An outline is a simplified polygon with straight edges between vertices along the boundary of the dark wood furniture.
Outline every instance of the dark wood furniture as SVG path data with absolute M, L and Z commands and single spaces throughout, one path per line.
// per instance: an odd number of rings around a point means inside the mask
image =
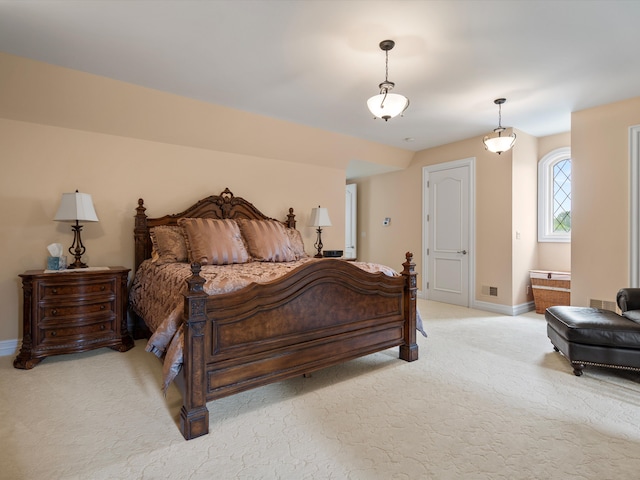
M 14 368 L 31 369 L 47 356 L 81 352 L 102 347 L 108 347 L 123 352 L 135 346 L 127 328 L 127 286 L 129 269 L 122 267 L 109 267 L 109 270 L 79 270 L 71 272 L 46 273 L 42 270 L 32 270 L 20 275 L 22 279 L 24 307 L 23 316 L 23 337 L 21 350 L 14 361 Z
M 204 279 L 199 275 L 200 265 L 192 264 L 192 275 L 187 281 L 189 289 L 184 301 L 184 357 L 181 372 L 175 382 L 184 394 L 180 415 L 180 430 L 187 440 L 209 433 L 209 418 L 206 403 L 215 399 L 291 377 L 300 375 L 398 345 L 400 358 L 410 362 L 418 359 L 418 347 L 416 343 L 416 275 L 411 254 L 407 252 L 401 275 L 394 277 L 366 272 L 349 262 L 336 259 L 322 259 L 307 263 L 276 281 L 264 284 L 253 284 L 239 291 L 222 295 L 208 296 L 203 290 Z M 160 225 L 176 225 L 179 218 L 186 217 L 267 219 L 250 202 L 235 196 L 227 189 L 219 195 L 207 197 L 181 213 L 157 218 L 147 218 L 143 201 L 139 199 L 135 221 L 135 263 L 137 268 L 143 260 L 151 256 L 150 228 Z M 296 227 L 292 208 L 284 225 Z

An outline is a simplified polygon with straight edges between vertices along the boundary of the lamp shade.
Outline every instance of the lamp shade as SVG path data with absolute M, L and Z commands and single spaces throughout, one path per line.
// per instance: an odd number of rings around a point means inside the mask
M 368 109 L 375 117 L 387 120 L 402 114 L 409 107 L 409 100 L 402 95 L 393 93 L 381 93 L 368 99 L 367 104 Z
M 88 221 L 97 222 L 98 218 L 95 211 L 91 195 L 86 193 L 80 193 L 76 191 L 75 193 L 63 193 L 61 202 L 57 212 L 54 218 L 55 221 Z
M 502 130 L 496 134 L 488 135 L 484 137 L 483 141 L 487 150 L 496 153 L 500 154 L 512 148 L 515 142 L 516 138 L 515 132 L 510 135 L 502 135 Z
M 329 216 L 327 208 L 321 208 L 320 206 L 316 208 L 312 208 L 310 222 L 310 226 L 317 227 L 332 226 Z

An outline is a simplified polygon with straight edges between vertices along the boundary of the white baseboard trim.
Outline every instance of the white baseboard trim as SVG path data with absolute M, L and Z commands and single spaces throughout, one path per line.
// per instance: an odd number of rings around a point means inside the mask
M 476 309 L 511 316 L 516 316 L 530 311 L 535 310 L 535 306 L 534 302 L 528 302 L 523 304 L 511 306 L 495 304 L 488 302 L 475 301 L 472 307 Z
M 511 316 L 515 316 L 535 310 L 535 304 L 533 301 L 513 306 L 501 305 L 488 302 L 484 302 L 475 300 L 470 308 Z M 419 298 L 428 300 L 423 291 L 419 290 L 417 296 Z
M 18 340 L 16 339 L 10 340 L 0 341 L 0 356 L 12 356 L 16 354 L 18 349 Z

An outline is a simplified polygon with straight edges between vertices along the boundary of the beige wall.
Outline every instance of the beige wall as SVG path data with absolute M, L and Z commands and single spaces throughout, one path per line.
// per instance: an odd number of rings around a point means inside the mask
M 83 237 L 88 252 L 83 258 L 91 265 L 133 265 L 133 217 L 139 196 L 144 198 L 150 217 L 179 212 L 196 201 L 229 187 L 235 194 L 255 203 L 265 215 L 284 219 L 289 207 L 294 207 L 308 253 L 313 251 L 316 231 L 307 225 L 311 208 L 320 204 L 329 208 L 334 227 L 323 230 L 323 243 L 343 249 L 344 231 L 345 171 L 351 159 L 398 166 L 409 162 L 413 153 L 324 131 L 236 111 L 26 59 L 0 54 L 0 158 L 3 166 L 0 181 L 0 247 L 4 253 L 0 281 L 0 342 L 21 338 L 21 285 L 17 276 L 25 270 L 45 267 L 48 243 L 59 242 L 67 249 L 73 240 L 69 224 L 52 221 L 63 192 L 91 192 L 100 222 L 84 224 Z
M 629 284 L 629 184 L 629 127 L 640 124 L 640 97 L 625 101 L 573 113 L 571 138 L 572 156 L 572 305 L 589 305 L 590 299 L 615 301 L 616 292 Z
M 629 127 L 640 124 L 640 97 L 572 113 L 572 132 L 538 139 L 537 146 L 520 132 L 514 151 L 499 156 L 485 152 L 478 137 L 416 153 L 411 165 L 405 171 L 359 180 L 360 202 L 366 204 L 373 198 L 388 198 L 396 195 L 398 186 L 403 186 L 402 197 L 407 201 L 394 210 L 395 234 L 400 238 L 408 238 L 416 255 L 416 264 L 421 267 L 421 210 L 421 171 L 423 166 L 472 157 L 476 159 L 476 300 L 507 305 L 516 305 L 521 302 L 526 268 L 572 271 L 572 305 L 589 306 L 590 299 L 615 301 L 616 292 L 629 283 Z M 572 244 L 540 243 L 532 250 L 533 222 L 528 218 L 526 225 L 520 223 L 525 211 L 534 209 L 532 198 L 516 198 L 513 193 L 525 187 L 532 197 L 533 181 L 521 185 L 520 175 L 534 175 L 534 163 L 552 150 L 564 146 L 571 146 L 572 152 Z M 387 260 L 402 254 L 401 242 L 394 245 L 378 243 L 371 239 L 363 245 L 362 254 L 368 259 L 384 256 Z M 367 218 L 378 220 L 389 210 L 372 201 L 371 208 L 366 212 Z M 500 296 L 488 298 L 481 295 L 480 285 L 498 286 Z M 521 231 L 522 247 L 515 242 L 515 231 Z M 536 152 L 535 156 L 526 153 L 526 158 L 522 157 L 523 149 Z M 365 228 L 375 229 L 376 225 L 364 224 Z
M 475 301 L 512 307 L 533 301 L 532 292 L 527 290 L 530 269 L 570 270 L 570 244 L 541 244 L 537 242 L 537 162 L 543 155 L 556 148 L 570 145 L 570 133 L 538 138 L 516 130 L 518 137 L 514 150 L 498 155 L 486 151 L 479 137 L 417 152 L 409 167 L 402 171 L 357 180 L 359 195 L 359 223 L 360 257 L 366 260 L 383 258 L 386 264 L 395 265 L 394 260 L 402 255 L 407 247 L 413 252 L 418 271 L 422 275 L 422 169 L 426 166 L 469 158 L 476 158 L 476 253 Z M 498 297 L 482 295 L 482 285 L 498 287 Z M 393 217 L 391 227 L 382 227 L 382 219 L 387 216 Z
M 401 270 L 407 252 L 414 253 L 413 261 L 416 265 L 416 271 L 421 271 L 421 179 L 419 175 L 408 175 L 406 170 L 354 180 L 358 190 L 358 259 L 364 261 L 374 261 Z M 392 220 L 388 226 L 383 226 L 383 221 L 387 216 Z
M 364 161 L 403 169 L 411 160 L 412 152 L 284 121 L 240 111 L 97 76 L 0 53 L 0 117 L 166 143 L 248 155 L 258 158 L 267 158 L 344 169 L 351 160 Z
M 408 248 L 412 251 L 418 272 L 422 275 L 422 169 L 426 166 L 476 157 L 476 298 L 484 301 L 510 305 L 512 293 L 511 248 L 512 201 L 511 190 L 512 175 L 511 152 L 498 155 L 485 151 L 480 137 L 417 152 L 408 168 L 402 171 L 357 180 L 361 208 L 359 214 L 363 219 L 359 225 L 360 255 L 363 260 L 384 259 L 384 263 L 394 266 Z M 489 285 L 498 287 L 499 297 L 481 296 L 479 285 Z M 391 227 L 382 227 L 382 219 L 386 216 L 392 217 Z M 418 285 L 422 287 L 422 276 Z
M 517 146 L 513 148 L 512 159 L 512 178 L 511 182 L 512 200 L 512 226 L 511 237 L 512 267 L 512 296 L 510 305 L 520 305 L 533 300 L 532 292 L 526 288 L 530 283 L 530 270 L 537 267 L 538 263 L 537 218 L 537 182 L 538 142 L 536 138 L 523 132 L 517 131 Z

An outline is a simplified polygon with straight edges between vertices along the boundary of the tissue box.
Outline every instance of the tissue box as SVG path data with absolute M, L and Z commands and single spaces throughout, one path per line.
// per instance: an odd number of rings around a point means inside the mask
M 48 256 L 47 259 L 47 270 L 62 270 L 66 269 L 67 265 L 67 257 L 65 256 L 56 257 Z

